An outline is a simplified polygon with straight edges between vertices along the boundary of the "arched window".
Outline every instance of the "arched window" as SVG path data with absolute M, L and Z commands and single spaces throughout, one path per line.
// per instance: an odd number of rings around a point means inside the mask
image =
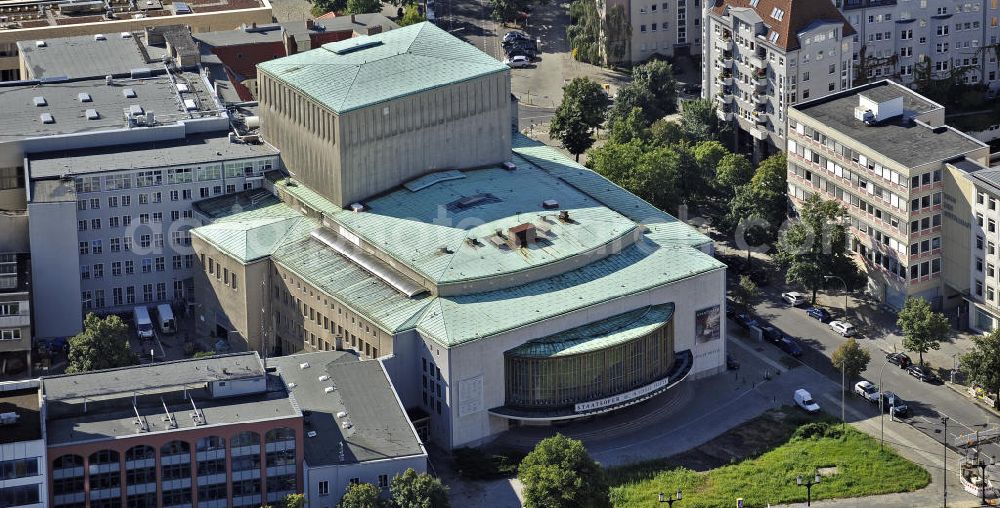
M 155 459 L 155 450 L 153 447 L 145 445 L 138 445 L 126 450 L 125 457 L 126 462 L 150 459 Z
M 245 432 L 240 432 L 234 435 L 231 440 L 231 446 L 234 448 L 246 446 L 259 445 L 260 443 L 260 436 L 258 433 L 250 431 L 243 431 Z
M 115 464 L 119 462 L 119 453 L 114 450 L 101 450 L 91 454 L 89 458 L 89 465 L 91 466 L 107 464 Z
M 266 441 L 269 443 L 283 441 L 295 441 L 295 432 L 292 428 L 282 427 L 270 430 L 266 434 Z
M 175 440 L 164 444 L 161 448 L 161 456 L 165 457 L 173 455 L 188 454 L 190 453 L 190 445 L 186 441 Z
M 78 467 L 83 467 L 84 463 L 84 460 L 82 456 L 69 454 L 67 455 L 63 455 L 57 458 L 53 462 L 53 468 L 54 470 Z
M 200 438 L 197 442 L 196 449 L 198 452 L 225 449 L 225 439 L 219 436 L 207 436 L 209 437 Z

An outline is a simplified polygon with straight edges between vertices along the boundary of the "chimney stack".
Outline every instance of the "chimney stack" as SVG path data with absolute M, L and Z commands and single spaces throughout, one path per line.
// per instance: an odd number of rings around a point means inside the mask
M 355 14 L 351 14 L 351 20 L 352 24 L 356 23 L 356 16 Z
M 313 30 L 314 28 L 314 21 L 311 19 L 306 19 L 305 22 L 305 26 L 306 30 Z

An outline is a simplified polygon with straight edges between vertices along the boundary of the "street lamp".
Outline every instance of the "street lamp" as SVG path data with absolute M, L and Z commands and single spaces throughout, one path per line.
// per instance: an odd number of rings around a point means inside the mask
M 981 506 L 987 506 L 986 499 L 986 487 L 987 483 L 986 476 L 986 468 L 995 464 L 995 456 L 991 456 L 988 462 L 981 457 L 978 456 L 978 448 L 977 451 L 977 457 L 976 462 L 974 465 L 979 468 L 981 472 L 980 480 Z
M 811 506 L 811 487 L 819 483 L 821 479 L 819 473 L 817 472 L 812 479 L 808 479 L 804 483 L 802 475 L 797 476 L 796 482 L 798 486 L 804 486 L 807 490 L 807 506 Z
M 848 288 L 846 283 L 841 277 L 837 276 L 829 275 L 824 276 L 824 280 L 836 279 L 842 283 L 844 288 L 844 315 L 846 319 L 848 316 Z
M 948 440 L 947 425 L 949 420 L 949 416 L 942 416 L 941 420 L 944 425 L 944 433 L 942 442 L 944 450 L 944 474 L 945 480 L 942 482 L 944 486 L 943 495 L 943 504 L 944 508 L 947 508 L 947 462 Z
M 675 494 L 671 494 L 667 497 L 662 491 L 658 495 L 658 503 L 668 503 L 668 508 L 672 508 L 674 502 L 678 501 L 682 499 L 682 492 L 679 488 Z
M 879 382 L 878 384 L 879 392 L 880 425 L 881 431 L 880 450 L 884 449 L 884 393 L 882 381 L 882 376 L 885 366 L 889 363 L 887 357 L 879 371 Z

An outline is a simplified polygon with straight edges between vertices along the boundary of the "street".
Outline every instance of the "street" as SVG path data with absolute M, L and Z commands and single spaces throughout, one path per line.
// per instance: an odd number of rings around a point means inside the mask
M 911 414 L 902 421 L 940 443 L 945 432 L 941 417 L 948 416 L 947 437 L 957 454 L 964 449 L 955 448 L 957 436 L 996 427 L 1000 420 L 996 415 L 982 408 L 947 386 L 921 382 L 897 366 L 884 361 L 887 352 L 880 348 L 863 333 L 855 339 L 872 355 L 869 367 L 861 376 L 878 386 L 881 374 L 882 390 L 896 393 L 909 406 Z M 794 308 L 780 302 L 781 286 L 764 288 L 765 300 L 757 309 L 757 315 L 798 340 L 803 347 L 802 362 L 837 384 L 841 382 L 841 373 L 832 366 L 829 356 L 845 339 L 830 329 L 828 325 L 807 316 L 803 308 Z M 867 417 L 879 417 L 879 406 L 848 393 L 848 407 Z M 1000 456 L 1000 446 L 993 443 L 984 445 L 981 450 L 985 457 Z M 891 421 L 887 413 L 883 422 L 887 428 L 902 423 Z M 931 450 L 921 446 L 923 451 L 940 455 L 944 450 L 940 447 Z M 827 410 L 839 417 L 839 400 L 835 410 Z M 913 360 L 917 360 L 917 354 L 908 354 Z M 849 382 L 847 388 L 853 391 L 853 383 Z M 769 344 L 763 344 L 767 348 L 778 349 Z

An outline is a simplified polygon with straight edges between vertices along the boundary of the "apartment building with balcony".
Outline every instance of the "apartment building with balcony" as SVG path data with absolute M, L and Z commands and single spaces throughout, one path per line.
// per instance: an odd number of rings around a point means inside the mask
M 738 146 L 762 158 L 784 146 L 787 127 L 786 109 L 789 105 L 846 89 L 851 86 L 850 59 L 852 52 L 854 30 L 830 2 L 795 2 L 788 0 L 720 0 L 707 8 L 703 35 L 705 55 L 702 62 L 703 96 L 718 101 L 718 115 L 723 121 L 734 122 Z
M 703 0 L 670 0 L 666 1 L 642 0 L 608 0 L 604 2 L 598 1 L 598 11 L 604 20 L 607 16 L 607 11 L 619 7 L 623 9 L 631 28 L 631 34 L 626 43 L 625 57 L 622 62 L 612 62 L 617 64 L 640 63 L 655 55 L 673 57 L 702 54 L 702 29 Z
M 856 31 L 854 53 L 852 57 L 855 78 L 859 83 L 889 78 L 908 84 L 913 82 L 920 62 L 928 62 L 933 78 L 938 79 L 946 76 L 956 68 L 968 68 L 963 80 L 969 84 L 984 83 L 1000 88 L 1000 70 L 995 49 L 1000 41 L 1000 2 L 996 0 L 927 0 L 918 2 L 910 0 L 837 0 L 836 4 Z
M 948 241 L 949 223 L 957 196 L 946 191 L 946 181 L 953 177 L 954 163 L 962 159 L 988 165 L 988 146 L 944 124 L 944 108 L 897 83 L 885 80 L 790 106 L 787 147 L 789 196 L 794 205 L 816 192 L 826 199 L 835 199 L 847 209 L 850 217 L 850 248 L 868 276 L 868 292 L 891 308 L 900 309 L 907 296 L 923 297 L 939 308 L 952 308 L 960 302 L 958 296 L 968 284 L 967 264 L 953 261 L 968 257 L 968 242 Z M 948 281 L 953 277 L 966 279 L 966 283 Z

